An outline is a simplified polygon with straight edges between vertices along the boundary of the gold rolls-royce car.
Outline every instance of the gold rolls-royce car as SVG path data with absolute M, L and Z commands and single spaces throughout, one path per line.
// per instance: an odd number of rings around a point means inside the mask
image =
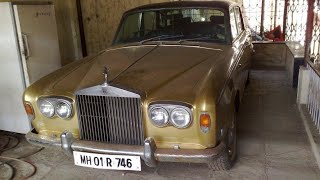
M 248 77 L 252 47 L 251 38 L 240 8 L 236 3 L 229 1 L 182 1 L 147 5 L 130 10 L 124 14 L 111 47 L 95 55 L 73 63 L 41 79 L 29 87 L 25 92 L 23 98 L 25 108 L 34 129 L 25 136 L 30 143 L 45 146 L 59 146 L 68 154 L 74 158 L 75 165 L 94 168 L 120 170 L 141 170 L 141 161 L 153 168 L 160 162 L 176 162 L 207 163 L 211 169 L 222 170 L 230 169 L 236 157 L 236 116 Z

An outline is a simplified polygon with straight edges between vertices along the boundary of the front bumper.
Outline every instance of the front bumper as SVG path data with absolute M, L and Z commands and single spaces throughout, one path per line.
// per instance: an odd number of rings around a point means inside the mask
M 139 156 L 143 159 L 147 166 L 151 167 L 155 167 L 158 161 L 161 162 L 178 162 L 201 163 L 209 163 L 215 160 L 225 149 L 225 144 L 221 143 L 214 148 L 204 149 L 199 150 L 183 149 L 171 149 L 157 148 L 154 139 L 149 137 L 145 139 L 143 146 L 133 145 L 110 144 L 98 142 L 78 140 L 73 138 L 72 133 L 68 132 L 61 133 L 61 138 L 50 138 L 38 134 L 33 130 L 26 135 L 27 141 L 33 144 L 43 146 L 51 146 L 61 147 L 68 155 L 72 156 L 74 151 L 78 151 L 96 153 L 101 154 L 124 155 L 128 155 Z

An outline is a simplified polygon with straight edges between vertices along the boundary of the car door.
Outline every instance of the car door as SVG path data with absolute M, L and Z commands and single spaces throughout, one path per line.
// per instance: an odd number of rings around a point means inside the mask
M 244 91 L 245 86 L 249 71 L 250 65 L 250 46 L 251 42 L 247 33 L 245 30 L 243 20 L 241 14 L 240 8 L 236 6 L 231 9 L 230 14 L 230 21 L 233 40 L 233 43 L 232 47 L 234 51 L 234 54 L 235 70 L 233 78 L 235 87 L 240 93 L 240 97 L 241 97 Z
M 231 8 L 229 12 L 229 20 L 231 33 L 228 31 L 231 36 L 232 42 L 232 44 L 230 52 L 231 56 L 231 60 L 228 60 L 229 66 L 230 68 L 228 73 L 230 73 L 230 79 L 228 79 L 227 84 L 224 90 L 222 98 L 223 100 L 219 102 L 218 109 L 220 109 L 216 112 L 220 113 L 222 113 L 218 115 L 221 116 L 225 117 L 226 121 L 221 123 L 222 129 L 228 129 L 231 125 L 234 119 L 234 111 L 237 110 L 235 104 L 237 91 L 239 90 L 239 87 L 241 79 L 241 71 L 242 67 L 240 66 L 239 66 L 241 59 L 242 53 L 242 49 L 243 47 L 241 43 L 242 42 L 242 38 L 241 33 L 238 33 L 238 30 L 236 20 L 235 12 L 234 8 Z M 224 131 L 222 132 L 226 132 L 228 131 Z

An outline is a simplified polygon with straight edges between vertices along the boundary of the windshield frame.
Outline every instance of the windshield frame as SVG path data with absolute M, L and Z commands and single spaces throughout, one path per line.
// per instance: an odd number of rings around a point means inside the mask
M 226 29 L 225 27 L 226 32 L 225 37 L 226 35 L 226 42 L 223 44 L 228 45 L 232 44 L 231 32 L 230 21 L 229 9 L 225 9 L 220 7 L 204 6 L 185 6 L 187 7 L 181 6 L 181 7 L 163 8 L 153 8 L 141 10 L 130 10 L 124 13 L 118 26 L 117 30 L 115 34 L 112 42 L 112 46 L 119 45 L 136 43 L 140 43 L 138 41 L 136 42 L 120 43 L 116 43 L 116 40 L 119 33 L 121 31 L 122 25 L 125 21 L 128 16 L 138 13 L 142 13 L 155 11 L 168 10 L 190 9 L 209 9 L 218 10 L 224 13 L 224 17 L 225 23 Z M 213 44 L 217 44 L 219 43 L 211 42 Z M 232 8 L 234 6 L 231 6 L 228 8 Z

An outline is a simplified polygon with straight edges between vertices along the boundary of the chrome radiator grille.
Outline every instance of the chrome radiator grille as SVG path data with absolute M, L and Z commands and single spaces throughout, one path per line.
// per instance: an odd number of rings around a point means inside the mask
M 80 138 L 83 140 L 97 141 L 110 143 L 117 144 L 142 145 L 144 140 L 143 128 L 142 123 L 142 117 L 141 102 L 140 98 L 122 97 L 114 97 L 94 95 L 76 95 L 76 101 L 78 113 L 78 117 L 80 130 Z

